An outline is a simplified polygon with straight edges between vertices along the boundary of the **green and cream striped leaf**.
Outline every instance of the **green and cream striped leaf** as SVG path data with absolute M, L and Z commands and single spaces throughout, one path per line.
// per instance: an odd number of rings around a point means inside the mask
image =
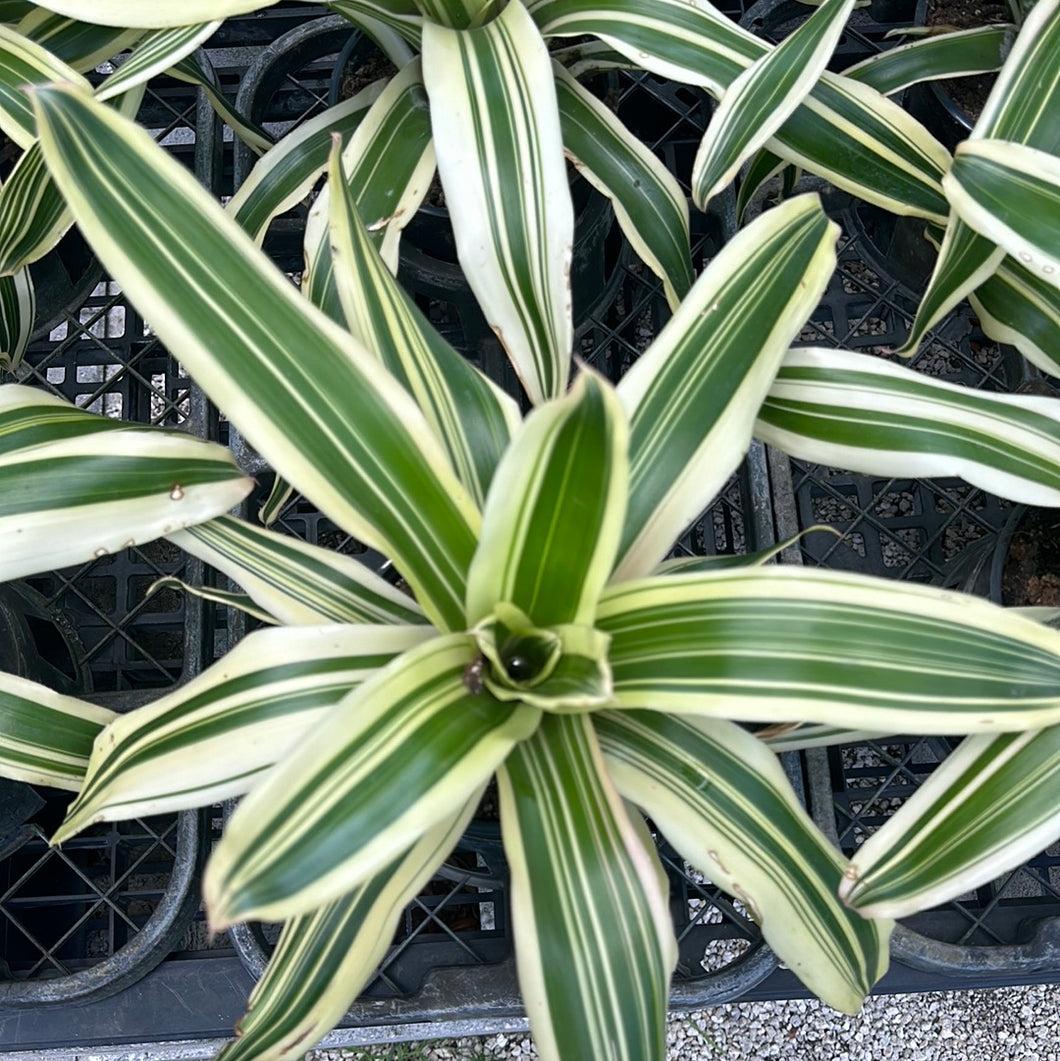
M 37 0 L 40 7 L 71 18 L 83 18 L 90 13 L 92 22 L 102 25 L 150 29 L 177 27 L 243 14 L 271 6 L 277 0 L 150 0 L 149 4 L 140 0 L 91 0 L 86 4 L 86 0 Z
M 424 18 L 446 27 L 459 30 L 466 29 L 479 24 L 481 20 L 497 6 L 494 0 L 414 0 Z
M 625 798 L 639 805 L 686 860 L 747 906 L 773 951 L 818 997 L 839 1011 L 854 1014 L 888 965 L 888 943 L 892 922 L 867 920 L 842 905 L 837 894 L 845 860 L 817 828 L 797 798 L 777 757 L 750 732 L 726 720 L 684 719 L 653 711 L 604 712 L 594 718 L 608 773 Z
M 0 277 L 0 373 L 12 373 L 18 368 L 29 342 L 33 329 L 35 310 L 35 290 L 29 269 L 22 269 L 13 275 Z
M 995 394 L 947 383 L 869 355 L 826 348 L 809 347 L 790 350 L 758 414 L 755 436 L 795 457 L 868 474 L 935 477 L 957 476 L 990 492 L 1026 504 L 1060 506 L 1060 400 L 1040 396 Z
M 669 323 L 618 384 L 618 394 L 630 418 L 630 499 L 615 578 L 628 578 L 648 572 L 668 553 L 674 541 L 713 499 L 742 459 L 751 441 L 755 416 L 789 345 L 817 303 L 834 268 L 837 227 L 826 218 L 816 195 L 800 196 L 761 216 L 735 236 L 710 263 Z
M 1060 0 L 1037 0 L 1028 12 L 1021 29 L 969 139 L 992 139 L 1013 141 L 1055 154 L 1060 153 L 1060 130 L 1056 118 L 1060 105 L 1060 66 L 1056 61 L 1060 43 Z
M 210 38 L 221 24 L 221 19 L 196 25 L 186 25 L 175 28 L 159 30 L 145 34 L 114 73 L 108 76 L 94 93 L 96 99 L 102 101 L 118 96 L 162 73 L 189 55 Z
M 342 15 L 372 35 L 376 24 L 380 24 L 398 35 L 418 51 L 420 47 L 423 20 L 415 0 L 327 0 L 326 6 L 331 10 Z M 385 49 L 392 59 L 396 57 L 389 51 Z
M 348 137 L 364 119 L 369 108 L 386 86 L 379 80 L 351 98 L 331 107 L 297 127 L 264 153 L 227 205 L 228 212 L 259 246 L 271 220 L 306 197 L 326 169 L 334 132 Z
M 679 556 L 662 562 L 650 573 L 654 575 L 697 573 L 715 571 L 726 568 L 762 565 L 769 562 L 790 547 L 797 544 L 805 536 L 812 533 L 830 533 L 839 538 L 843 536 L 833 527 L 824 524 L 810 526 L 785 540 L 753 553 L 737 554 L 720 554 L 704 556 Z
M 278 619 L 258 606 L 249 595 L 215 588 L 210 586 L 194 586 L 175 577 L 162 577 L 153 582 L 146 593 L 148 597 L 161 590 L 168 589 L 191 595 L 199 599 L 240 611 L 267 625 L 278 625 Z
M 1006 256 L 994 274 L 968 296 L 986 335 L 998 342 L 1011 344 L 1038 369 L 1052 376 L 1060 376 L 1060 291 L 1015 260 Z
M 208 805 L 244 794 L 308 735 L 322 727 L 330 709 L 401 654 L 422 644 L 434 633 L 427 627 L 375 627 L 330 625 L 323 627 L 274 628 L 252 632 L 221 660 L 183 686 L 147 706 L 116 718 L 94 746 L 85 782 L 52 842 L 60 843 L 96 822 L 117 820 Z
M 31 10 L 18 24 L 18 32 L 39 44 L 55 57 L 81 73 L 86 73 L 129 48 L 134 46 L 143 34 L 143 30 L 131 30 L 120 27 L 108 27 L 63 17 L 33 5 Z
M 692 180 L 692 198 L 700 209 L 706 210 L 708 202 L 732 182 L 743 163 L 762 149 L 806 97 L 825 70 L 854 6 L 854 0 L 824 0 L 813 15 L 773 49 L 765 52 L 731 82 L 722 95 L 701 142 L 693 165 Z
M 966 224 L 999 246 L 1033 273 L 1055 287 L 1060 287 L 1060 156 L 1010 141 L 986 139 L 967 140 L 959 145 L 950 172 L 942 182 L 954 210 Z
M 216 113 L 251 150 L 260 155 L 269 150 L 275 141 L 272 136 L 238 112 L 227 99 L 214 72 L 205 68 L 192 56 L 187 56 L 171 67 L 167 73 L 176 79 L 199 86 L 203 91 Z
M 68 696 L 61 695 L 42 685 L 14 675 L 0 672 L 0 776 L 32 784 L 72 791 L 77 791 L 85 775 L 93 742 L 98 733 L 116 716 L 111 711 Z
M 622 531 L 628 488 L 628 429 L 624 413 L 612 386 L 589 369 L 582 370 L 568 395 L 532 412 L 512 441 L 497 470 L 484 511 L 480 542 L 468 575 L 467 620 L 470 627 L 489 615 L 498 600 L 515 605 L 538 627 L 554 627 L 560 624 L 592 625 L 597 598 L 610 576 Z
M 140 429 L 75 408 L 64 401 L 20 384 L 0 386 L 0 539 L 6 543 L 0 558 L 0 580 L 7 580 L 87 561 L 153 539 L 225 512 L 245 497 L 254 483 L 242 475 L 226 449 L 178 432 Z
M 949 153 L 900 107 L 868 86 L 826 72 L 768 145 L 777 154 L 831 181 L 841 188 L 896 213 L 944 219 L 948 208 L 939 183 L 949 164 Z M 673 0 L 655 0 L 647 12 L 641 0 L 531 0 L 530 9 L 545 36 L 597 36 L 641 67 L 665 78 L 703 87 L 718 99 L 741 72 L 766 53 L 771 46 L 739 27 L 710 4 Z
M 483 28 L 459 33 L 428 22 L 423 30 L 423 69 L 428 95 L 438 103 L 430 108 L 438 170 L 446 196 L 461 268 L 491 327 L 498 335 L 533 404 L 564 394 L 567 386 L 573 339 L 570 275 L 574 223 L 551 63 L 545 43 L 520 0 L 511 0 L 501 15 Z
M 36 137 L 36 125 L 31 104 L 25 89 L 29 86 L 60 82 L 67 83 L 86 93 L 91 93 L 91 87 L 85 78 L 42 46 L 8 26 L 0 25 L 0 130 L 23 149 L 30 148 Z
M 776 754 L 785 752 L 824 747 L 840 744 L 860 743 L 866 740 L 877 740 L 890 736 L 875 731 L 855 730 L 831 725 L 791 723 L 769 727 L 755 732 L 754 737 Z
M 742 220 L 755 194 L 769 181 L 785 172 L 790 164 L 771 152 L 762 149 L 748 164 L 746 170 L 741 178 L 737 195 L 736 212 L 737 219 Z
M 553 65 L 564 145 L 582 176 L 612 202 L 619 225 L 637 254 L 662 281 L 669 306 L 674 310 L 693 284 L 694 277 L 690 254 L 689 213 L 686 197 L 675 178 L 649 149 L 622 124 L 613 111 L 582 86 L 555 61 Z
M 355 558 L 268 530 L 226 515 L 169 537 L 176 545 L 219 570 L 244 590 L 262 610 L 284 625 L 315 625 L 320 623 L 421 624 L 426 620 L 416 602 Z
M 929 587 L 834 571 L 768 566 L 709 574 L 662 576 L 610 587 L 601 599 L 596 625 L 612 637 L 610 653 L 616 704 L 754 722 L 808 722 L 890 733 L 950 734 L 1013 731 L 1060 722 L 1060 633 L 977 598 Z
M 335 284 L 350 332 L 373 352 L 415 400 L 447 454 L 456 474 L 475 502 L 481 509 L 499 462 L 520 420 L 518 405 L 454 350 L 428 322 L 388 269 L 363 224 L 352 192 L 343 177 L 338 149 L 333 152 L 329 179 L 331 230 L 330 246 Z
M 216 1061 L 297 1061 L 339 1021 L 373 976 L 392 943 L 405 908 L 429 881 L 436 867 L 445 859 L 459 839 L 478 805 L 477 794 L 457 813 L 432 826 L 407 852 L 353 891 L 314 911 L 291 920 L 284 926 L 268 968 L 250 996 L 247 1014 L 238 1023 L 236 1041 L 223 1047 Z
M 288 503 L 296 495 L 293 487 L 279 476 L 274 476 L 268 495 L 258 508 L 257 518 L 261 525 L 267 528 L 272 526 L 277 520 Z
M 844 76 L 868 85 L 885 95 L 892 95 L 912 85 L 926 81 L 993 72 L 1001 68 L 1016 36 L 1016 27 L 1009 24 L 990 24 L 924 38 L 881 52 L 844 70 Z
M 473 641 L 464 634 L 438 636 L 402 655 L 332 709 L 313 730 L 241 803 L 213 854 L 204 879 L 204 895 L 211 925 L 215 930 L 247 918 L 278 920 L 305 913 L 338 897 L 381 870 L 429 828 L 457 810 L 490 777 L 515 744 L 531 736 L 541 713 L 522 704 L 503 705 L 485 691 L 470 692 L 464 674 L 474 655 Z
M 589 715 L 546 716 L 536 734 L 515 748 L 498 775 L 503 839 L 511 873 L 512 907 L 520 913 L 514 924 L 518 979 L 539 1056 L 545 1061 L 573 1058 L 606 1058 L 610 1061 L 656 1061 L 664 1056 L 668 981 L 677 958 L 673 927 L 651 856 L 608 777 Z
M 924 340 L 927 331 L 938 323 L 979 285 L 988 280 L 998 267 L 1004 257 L 1004 251 L 964 223 L 960 217 L 951 213 L 932 275 L 918 307 L 909 335 L 903 345 L 894 352 L 901 356 L 913 356 Z
M 424 199 L 436 171 L 425 91 L 418 58 L 405 65 L 390 81 L 353 134 L 342 155 L 342 182 L 392 274 L 398 272 L 400 235 Z M 345 318 L 334 275 L 334 263 L 330 240 L 330 201 L 332 190 L 330 180 L 320 193 L 309 215 L 304 241 L 303 293 L 342 324 Z
M 1025 733 L 970 737 L 960 744 L 888 821 L 859 849 L 846 872 L 840 895 L 850 906 L 866 916 L 906 916 L 957 897 L 992 880 L 1027 861 L 1060 838 L 1060 726 Z
M 37 92 L 38 127 L 49 165 L 86 238 L 159 337 L 268 463 L 344 530 L 389 556 L 411 585 L 427 615 L 442 628 L 462 628 L 465 578 L 477 538 L 479 512 L 453 472 L 416 404 L 360 344 L 302 298 L 204 189 L 140 128 L 74 92 L 52 87 Z
M 613 70 L 629 70 L 635 68 L 635 64 L 629 59 L 600 41 L 586 39 L 565 47 L 552 46 L 549 51 L 553 61 L 562 65 L 571 76 L 580 81 L 597 73 Z

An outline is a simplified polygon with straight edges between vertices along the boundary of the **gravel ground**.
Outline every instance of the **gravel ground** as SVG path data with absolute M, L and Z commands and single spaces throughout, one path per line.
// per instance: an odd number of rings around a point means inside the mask
M 815 1001 L 797 1000 L 724 1005 L 704 1012 L 672 1018 L 669 1029 L 670 1061 L 742 1061 L 746 1059 L 801 1061 L 1060 1061 L 1060 985 L 1037 985 L 1032 987 L 871 997 L 857 1017 L 843 1016 Z M 526 1035 L 495 1035 L 482 1038 L 310 1052 L 305 1061 L 500 1061 L 504 1059 L 529 1060 L 538 1057 Z

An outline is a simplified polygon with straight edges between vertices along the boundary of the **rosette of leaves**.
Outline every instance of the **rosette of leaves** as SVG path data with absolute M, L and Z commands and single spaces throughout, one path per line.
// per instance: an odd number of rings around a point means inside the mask
M 845 863 L 806 816 L 768 744 L 741 723 L 768 722 L 809 742 L 852 726 L 873 732 L 1023 734 L 1060 723 L 1060 634 L 1024 617 L 961 595 L 840 573 L 761 566 L 757 560 L 665 562 L 671 544 L 711 501 L 744 455 L 768 396 L 786 428 L 801 438 L 832 413 L 863 410 L 861 430 L 841 428 L 836 457 L 949 474 L 1060 503 L 1055 402 L 968 394 L 891 367 L 877 374 L 852 353 L 840 409 L 815 388 L 799 392 L 800 362 L 777 374 L 833 269 L 836 232 L 814 196 L 795 198 L 744 228 L 688 290 L 667 326 L 617 387 L 584 369 L 568 390 L 570 215 L 549 210 L 545 172 L 562 170 L 562 139 L 513 122 L 511 100 L 483 76 L 474 107 L 457 110 L 490 149 L 442 176 L 451 203 L 463 187 L 494 186 L 506 210 L 479 215 L 476 246 L 523 278 L 507 344 L 537 344 L 528 416 L 441 340 L 397 286 L 373 242 L 387 226 L 353 200 L 339 148 L 331 150 L 326 244 L 341 323 L 319 310 L 270 265 L 249 236 L 141 131 L 75 86 L 37 90 L 34 120 L 49 170 L 90 243 L 159 336 L 271 466 L 344 530 L 390 556 L 413 592 L 409 598 L 355 560 L 291 541 L 240 518 L 208 518 L 171 538 L 231 577 L 241 590 L 227 598 L 270 622 L 185 687 L 106 725 L 57 843 L 92 822 L 245 797 L 208 864 L 204 898 L 214 927 L 257 916 L 286 921 L 278 949 L 226 1058 L 297 1058 L 338 1020 L 381 958 L 400 910 L 451 848 L 489 779 L 496 776 L 512 887 L 519 978 L 539 1050 L 547 1058 L 662 1058 L 673 939 L 644 813 L 688 859 L 744 902 L 781 958 L 834 1007 L 853 1011 L 885 969 L 889 920 L 865 920 L 838 899 Z M 489 29 L 433 29 L 429 31 L 474 69 Z M 507 62 L 552 72 L 540 52 L 501 52 Z M 1029 829 L 1025 802 L 1004 819 L 1021 837 Z M 366 187 L 391 186 L 384 157 Z M 1013 853 L 1003 845 L 989 854 L 997 866 Z M 1001 770 L 999 785 L 1028 780 Z

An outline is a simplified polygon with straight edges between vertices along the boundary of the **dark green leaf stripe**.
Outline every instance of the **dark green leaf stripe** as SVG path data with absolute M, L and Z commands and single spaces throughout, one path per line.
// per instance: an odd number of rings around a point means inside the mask
M 416 5 L 426 19 L 430 19 L 444 26 L 455 29 L 467 29 L 476 22 L 480 13 L 494 6 L 493 0 L 416 0 Z
M 1060 3 L 1056 0 L 1038 0 L 1027 14 L 1020 32 L 973 132 L 974 138 L 991 138 L 1021 143 L 1055 154 L 1060 153 L 1060 124 L 1055 120 L 1060 108 L 1060 65 L 1055 61 L 1060 49 Z
M 93 755 L 89 774 L 57 837 L 63 840 L 93 822 L 189 808 L 240 795 L 299 740 L 320 723 L 325 711 L 402 652 L 421 644 L 430 633 L 423 628 L 391 627 L 366 630 L 347 627 L 308 627 L 295 629 L 270 629 L 253 633 L 224 658 L 184 687 L 117 721 Z
M 0 277 L 0 372 L 13 372 L 19 365 L 28 343 L 33 329 L 35 310 L 35 290 L 29 270 L 21 270 L 14 275 Z
M 487 617 L 497 600 L 512 603 L 541 628 L 566 623 L 591 625 L 597 598 L 611 572 L 625 510 L 627 482 L 627 436 L 625 418 L 612 387 L 586 368 L 579 376 L 568 397 L 533 412 L 501 461 L 484 513 L 479 549 L 469 574 L 467 619 L 470 626 Z
M 893 584 L 832 571 L 810 572 L 776 567 L 698 575 L 664 576 L 616 586 L 604 593 L 596 624 L 612 637 L 610 656 L 617 702 L 626 707 L 648 707 L 763 722 L 807 721 L 884 732 L 939 733 L 1004 731 L 1051 724 L 1060 719 L 1060 634 L 971 597 L 908 584 Z
M 502 15 L 481 29 L 460 34 L 427 22 L 424 31 L 424 77 L 430 97 L 440 102 L 430 110 L 436 155 L 463 271 L 490 325 L 498 334 L 532 402 L 559 396 L 567 389 L 573 334 L 569 272 L 572 251 L 573 220 L 551 64 L 546 46 L 520 2 L 511 0 Z
M 27 148 L 32 144 L 36 134 L 36 125 L 31 105 L 25 91 L 26 86 L 44 83 L 65 82 L 75 85 L 86 93 L 92 90 L 87 81 L 73 69 L 58 59 L 45 48 L 10 28 L 0 24 L 0 128 L 22 148 Z
M 1060 158 L 1038 149 L 1004 141 L 976 139 L 960 144 L 944 186 L 956 212 L 972 227 L 1001 246 L 1020 263 L 1055 287 L 1060 288 Z
M 774 150 L 867 200 L 904 213 L 936 218 L 944 217 L 948 209 L 938 184 L 949 163 L 945 150 L 899 107 L 869 88 L 827 73 L 777 134 Z M 694 6 L 682 0 L 656 0 L 647 12 L 640 0 L 532 0 L 530 10 L 546 36 L 595 35 L 658 75 L 706 87 L 717 99 L 740 73 L 770 47 L 708 5 Z
M 625 797 L 640 805 L 687 860 L 746 904 L 781 960 L 821 997 L 840 1010 L 854 1013 L 887 966 L 886 938 L 890 929 L 846 911 L 836 895 L 845 862 L 798 803 L 777 758 L 744 729 L 729 722 L 688 721 L 656 712 L 604 712 L 594 717 L 608 770 Z
M 16 779 L 76 791 L 84 776 L 93 741 L 100 731 L 114 716 L 113 712 L 70 697 L 60 695 L 45 687 L 11 674 L 0 674 L 0 773 Z
M 208 39 L 221 24 L 220 20 L 154 31 L 146 34 L 116 71 L 105 80 L 94 93 L 95 97 L 102 101 L 119 95 L 161 73 L 191 53 Z
M 663 279 L 668 301 L 674 309 L 688 291 L 694 279 L 689 246 L 689 221 L 687 201 L 675 179 L 649 150 L 619 122 L 615 114 L 558 65 L 554 65 L 564 147 L 576 159 L 581 173 L 612 202 L 621 228 L 642 259 Z
M 702 209 L 735 178 L 741 164 L 763 146 L 800 104 L 823 72 L 853 7 L 853 0 L 823 0 L 814 13 L 774 49 L 767 51 L 750 65 L 726 89 L 703 137 L 693 168 L 692 182 L 694 202 Z
M 754 416 L 786 349 L 821 294 L 834 265 L 835 226 L 825 217 L 816 196 L 801 196 L 767 213 L 741 232 L 712 261 L 670 322 L 619 384 L 618 392 L 630 416 L 630 497 L 617 570 L 620 578 L 646 573 L 668 552 L 673 541 L 704 509 L 742 459 L 750 442 Z
M 349 696 L 256 787 L 237 810 L 207 869 L 204 891 L 211 922 L 216 928 L 252 916 L 277 920 L 308 911 L 339 896 L 379 870 L 434 823 L 456 810 L 493 772 L 517 741 L 525 739 L 537 726 L 539 711 L 524 706 L 499 704 L 487 692 L 469 693 L 463 675 L 475 652 L 469 638 L 456 634 L 436 638 L 406 653 Z
M 844 76 L 864 83 L 885 95 L 892 95 L 911 85 L 925 81 L 990 72 L 1000 69 L 1016 36 L 1016 26 L 991 24 L 925 38 L 882 52 L 843 71 Z
M 378 358 L 416 401 L 443 446 L 456 473 L 479 507 L 483 505 L 499 461 L 520 418 L 517 406 L 461 355 L 432 327 L 383 262 L 363 222 L 351 187 L 343 180 L 336 151 L 330 174 L 331 239 L 320 243 L 333 257 L 337 291 L 350 331 Z
M 350 893 L 305 916 L 292 919 L 284 927 L 267 971 L 251 995 L 248 1013 L 239 1023 L 236 1042 L 222 1049 L 217 1061 L 251 1061 L 266 1054 L 275 1061 L 294 1060 L 336 1024 L 371 978 L 390 945 L 406 905 L 420 891 L 459 838 L 479 801 L 475 797 L 456 815 L 428 831 L 407 853 Z
M 374 368 L 374 362 L 348 335 L 312 308 L 183 169 L 143 133 L 92 102 L 55 88 L 38 93 L 40 141 L 77 217 L 102 258 L 161 337 L 273 467 L 347 531 L 390 555 L 413 587 L 424 610 L 442 627 L 462 627 L 464 577 L 474 548 L 479 514 L 447 465 L 420 413 L 398 384 Z
M 607 777 L 589 716 L 547 716 L 535 736 L 516 747 L 499 774 L 502 831 L 512 875 L 512 903 L 521 914 L 516 923 L 516 955 L 520 984 L 538 1049 L 545 1058 L 606 1058 L 612 1061 L 641 1061 L 663 1057 L 668 981 L 675 954 L 672 929 L 651 861 Z
M 411 44 L 418 49 L 420 45 L 422 24 L 423 20 L 415 0 L 332 0 L 328 0 L 327 7 L 349 19 L 355 25 L 370 27 L 373 22 L 377 22 L 395 31 Z
M 1060 810 L 1056 798 L 1060 787 L 1060 725 L 1035 732 L 968 738 L 936 771 L 925 785 L 860 849 L 849 867 L 843 889 L 844 900 L 856 909 L 874 917 L 878 911 L 900 916 L 946 901 L 991 880 L 1034 855 L 1060 837 Z
M 1006 257 L 993 275 L 978 287 L 969 297 L 985 333 L 995 341 L 1012 344 L 1037 368 L 1053 376 L 1060 376 L 1060 291 L 1012 259 Z
M 866 355 L 820 348 L 792 349 L 759 412 L 756 436 L 792 455 L 872 474 L 914 474 L 933 477 L 958 475 L 995 493 L 1031 504 L 1060 505 L 1060 402 L 1051 399 L 983 393 L 935 380 Z
M 383 89 L 379 82 L 306 122 L 269 149 L 253 168 L 244 183 L 226 207 L 237 222 L 259 245 L 272 218 L 302 200 L 325 170 L 334 132 L 348 137 L 364 118 L 371 104 Z
M 737 195 L 736 214 L 737 218 L 742 220 L 747 208 L 755 194 L 765 183 L 783 171 L 788 163 L 770 151 L 762 150 L 749 162 L 740 182 Z
M 261 606 L 285 624 L 309 624 L 329 621 L 341 623 L 421 624 L 426 620 L 413 600 L 352 557 L 305 543 L 229 516 L 223 516 L 170 537 L 177 545 L 218 569 L 242 587 Z

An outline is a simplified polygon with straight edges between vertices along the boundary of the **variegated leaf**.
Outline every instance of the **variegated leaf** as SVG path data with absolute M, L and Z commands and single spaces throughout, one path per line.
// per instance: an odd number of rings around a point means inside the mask
M 342 181 L 367 227 L 373 244 L 378 248 L 390 272 L 397 274 L 400 236 L 425 197 L 436 172 L 427 103 L 418 59 L 411 61 L 392 78 L 351 137 L 343 153 Z M 330 181 L 322 190 L 309 216 L 304 239 L 305 272 L 303 276 L 303 291 L 310 300 L 341 322 L 345 319 L 334 276 L 334 265 L 330 242 L 330 201 L 332 190 Z
M 1012 258 L 1005 257 L 993 275 L 968 296 L 985 334 L 997 342 L 1011 344 L 1038 369 L 1053 376 L 1060 376 L 1060 291 Z
M 770 149 L 854 194 L 894 212 L 942 220 L 948 210 L 939 183 L 950 162 L 947 151 L 897 105 L 866 86 L 827 72 L 770 142 Z M 703 87 L 718 99 L 739 74 L 772 47 L 735 23 L 710 4 L 677 0 L 654 0 L 647 12 L 641 0 L 531 0 L 529 7 L 545 36 L 597 36 L 641 67 L 665 78 Z
M 375 82 L 351 97 L 303 123 L 266 151 L 252 169 L 246 179 L 227 204 L 227 211 L 259 246 L 271 220 L 306 197 L 326 169 L 333 133 L 347 136 L 362 122 L 369 108 L 385 87 L 384 82 Z
M 44 686 L 18 676 L 0 672 L 0 775 L 28 783 L 77 792 L 85 774 L 93 741 L 106 724 L 116 717 L 113 712 L 69 696 L 63 696 Z
M 958 476 L 988 491 L 1026 504 L 1060 506 L 1060 400 L 1027 395 L 992 394 L 950 384 L 868 355 L 825 348 L 791 349 L 757 415 L 756 437 L 798 458 L 874 475 L 939 477 Z
M 327 0 L 327 7 L 342 15 L 355 24 L 371 32 L 374 23 L 380 24 L 397 34 L 418 50 L 420 46 L 423 19 L 415 0 Z
M 420 645 L 434 633 L 427 627 L 375 627 L 332 625 L 321 627 L 275 628 L 252 632 L 221 660 L 183 686 L 144 707 L 116 718 L 95 743 L 85 781 L 53 841 L 59 843 L 94 823 L 198 807 L 242 795 L 297 744 L 321 727 L 329 709 L 401 654 Z
M 95 69 L 101 62 L 110 59 L 134 45 L 143 34 L 143 30 L 131 30 L 120 27 L 107 27 L 89 22 L 83 22 L 57 15 L 35 5 L 27 5 L 33 9 L 17 24 L 18 32 L 46 48 L 49 53 L 81 73 Z
M 270 6 L 277 0 L 150 0 L 149 4 L 140 0 L 91 0 L 86 12 L 86 0 L 37 0 L 39 6 L 71 18 L 83 18 L 90 13 L 92 22 L 103 25 L 152 29 L 185 26 L 193 23 L 226 18 Z
M 692 181 L 693 201 L 704 211 L 709 201 L 732 182 L 744 162 L 758 152 L 801 104 L 825 70 L 854 6 L 854 0 L 823 0 L 816 12 L 775 48 L 764 53 L 727 86 L 709 123 L 693 165 Z
M 33 143 L 37 132 L 31 104 L 25 90 L 27 86 L 58 82 L 71 84 L 87 94 L 91 92 L 91 86 L 81 75 L 42 46 L 11 28 L 0 24 L 0 129 L 20 147 L 27 150 Z
M 564 145 L 579 172 L 612 202 L 620 227 L 638 255 L 662 280 L 668 303 L 674 310 L 689 290 L 694 278 L 689 247 L 689 213 L 686 198 L 675 178 L 649 149 L 627 130 L 613 111 L 577 82 L 562 66 L 553 63 Z
M 762 149 L 748 164 L 746 170 L 741 179 L 737 196 L 736 215 L 738 219 L 743 219 L 747 209 L 755 195 L 764 184 L 788 169 L 788 163 L 771 152 Z
M 492 0 L 414 0 L 424 18 L 453 29 L 467 29 L 479 22 L 480 16 L 496 6 Z
M 976 139 L 959 144 L 950 173 L 942 183 L 956 214 L 973 229 L 1002 248 L 1031 272 L 1055 287 L 1060 287 L 1060 157 L 1030 146 L 1002 140 Z
M 147 541 L 223 513 L 244 498 L 254 484 L 240 472 L 226 449 L 179 432 L 139 428 L 76 408 L 60 399 L 18 384 L 0 386 L 0 539 L 6 543 L 0 557 L 0 581 L 87 561 Z
M 1041 730 L 1014 734 L 970 737 L 960 744 L 888 821 L 859 848 L 846 873 L 840 894 L 849 905 L 866 916 L 905 916 L 957 897 L 991 881 L 1005 871 L 1017 867 L 1060 837 L 1060 725 Z
M 371 979 L 391 944 L 406 906 L 425 887 L 433 872 L 458 841 L 478 805 L 478 793 L 458 812 L 430 828 L 408 851 L 353 891 L 312 912 L 293 919 L 284 926 L 267 970 L 251 995 L 247 1014 L 238 1023 L 236 1041 L 223 1047 L 216 1061 L 296 1061 L 339 1020 Z
M 168 70 L 169 76 L 200 87 L 218 115 L 233 131 L 236 136 L 253 151 L 259 155 L 270 149 L 274 142 L 272 136 L 238 112 L 226 97 L 214 71 L 203 66 L 192 56 L 186 56 Z
M 264 529 L 230 516 L 223 516 L 169 537 L 175 544 L 214 567 L 244 589 L 259 606 L 284 625 L 313 625 L 325 622 L 345 623 L 418 624 L 426 621 L 416 602 L 355 558 Z
M 670 322 L 622 379 L 617 391 L 630 417 L 630 499 L 615 578 L 627 578 L 648 572 L 667 554 L 674 540 L 702 512 L 738 465 L 750 444 L 754 419 L 787 348 L 824 291 L 835 262 L 834 245 L 838 229 L 825 216 L 816 196 L 800 196 L 766 213 L 732 239 L 711 262 Z
M 189 55 L 210 38 L 221 24 L 221 19 L 194 25 L 183 25 L 176 28 L 159 30 L 145 34 L 119 68 L 105 80 L 94 93 L 96 99 L 102 101 L 119 95 L 163 72 Z
M 521 419 L 517 404 L 453 349 L 425 319 L 418 307 L 393 277 L 373 245 L 342 172 L 338 150 L 334 150 L 329 177 L 333 276 L 349 329 L 382 363 L 415 399 L 444 448 L 455 471 L 478 506 L 483 505 L 498 463 Z
M 992 72 L 1001 68 L 1016 36 L 1016 27 L 1009 24 L 988 24 L 958 31 L 931 36 L 881 52 L 844 70 L 844 76 L 865 83 L 885 95 L 891 95 L 920 82 Z
M 53 88 L 37 91 L 38 129 L 50 167 L 88 241 L 155 331 L 270 465 L 343 529 L 392 558 L 432 620 L 444 628 L 463 628 L 464 580 L 475 544 L 479 515 L 411 398 L 350 335 L 308 304 L 212 198 L 142 130 L 73 91 Z
M 580 1058 L 606 1058 L 610 1061 L 659 1061 L 664 1055 L 668 981 L 677 957 L 673 928 L 651 856 L 608 778 L 589 715 L 545 717 L 537 733 L 514 750 L 498 775 L 503 839 L 510 868 L 517 965 L 521 990 L 541 1061 Z
M 487 691 L 470 692 L 465 683 L 465 672 L 474 654 L 471 639 L 461 633 L 437 637 L 399 657 L 325 715 L 313 731 L 246 798 L 235 813 L 206 870 L 204 893 L 210 924 L 216 929 L 249 917 L 277 920 L 304 913 L 331 901 L 376 874 L 434 824 L 456 811 L 490 776 L 514 746 L 535 731 L 541 712 L 525 706 L 499 704 Z
M 258 606 L 248 594 L 218 589 L 211 586 L 200 586 L 192 585 L 177 578 L 167 576 L 156 580 L 148 589 L 147 597 L 164 589 L 171 589 L 228 608 L 236 609 L 266 625 L 278 625 L 278 619 Z
M 595 721 L 608 772 L 624 796 L 641 807 L 686 860 L 746 905 L 775 953 L 816 995 L 841 1012 L 854 1013 L 887 967 L 890 921 L 868 921 L 846 909 L 836 896 L 845 863 L 840 853 L 826 840 L 800 804 L 776 756 L 744 728 L 725 720 L 683 719 L 656 712 L 602 712 Z
M 545 44 L 520 0 L 510 0 L 503 13 L 481 29 L 458 32 L 427 22 L 423 32 L 423 71 L 429 97 L 438 102 L 430 108 L 435 150 L 462 270 L 488 321 L 501 340 L 533 404 L 560 395 L 566 390 L 573 342 L 570 273 L 574 224 L 551 64 Z
M 778 753 L 831 746 L 837 744 L 847 744 L 890 736 L 874 731 L 854 730 L 833 725 L 788 723 L 768 727 L 755 731 L 754 736 L 774 753 Z
M 0 372 L 13 373 L 21 362 L 33 330 L 35 311 L 35 292 L 32 278 L 28 269 L 22 269 L 13 275 L 0 277 Z
M 1060 633 L 977 598 L 920 585 L 872 578 L 838 571 L 769 566 L 708 574 L 662 576 L 609 587 L 601 601 L 596 625 L 612 637 L 609 655 L 618 705 L 759 722 L 809 722 L 882 732 L 941 734 L 1015 731 L 1060 722 Z
M 590 370 L 583 369 L 568 396 L 531 413 L 501 461 L 485 506 L 480 542 L 468 575 L 467 619 L 470 626 L 488 616 L 497 600 L 515 605 L 539 628 L 564 624 L 591 625 L 598 595 L 610 576 L 623 525 L 628 481 L 628 432 L 625 416 L 612 387 Z

